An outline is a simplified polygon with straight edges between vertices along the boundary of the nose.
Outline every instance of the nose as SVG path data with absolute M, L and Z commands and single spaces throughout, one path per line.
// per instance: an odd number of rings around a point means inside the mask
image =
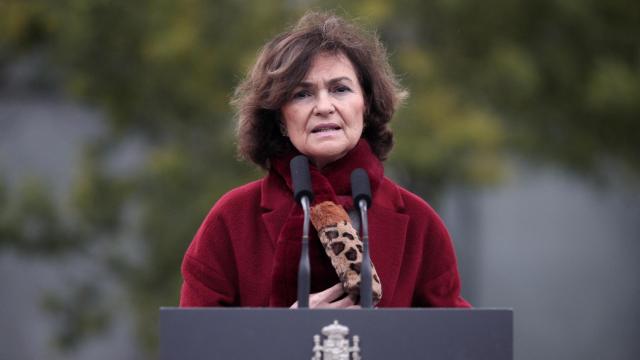
M 335 107 L 330 96 L 327 91 L 320 91 L 316 98 L 316 102 L 314 111 L 315 115 L 321 116 L 325 116 L 333 114 L 335 110 Z

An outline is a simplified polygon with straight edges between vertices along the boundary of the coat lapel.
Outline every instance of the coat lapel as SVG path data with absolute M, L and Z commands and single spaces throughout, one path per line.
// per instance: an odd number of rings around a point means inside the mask
M 291 208 L 296 205 L 290 193 L 282 186 L 277 184 L 278 179 L 270 173 L 265 179 L 262 185 L 261 198 L 261 206 L 263 211 L 262 218 L 273 248 L 275 249 L 280 232 L 292 209 Z
M 384 178 L 374 198 L 373 205 L 369 213 L 369 227 L 370 249 L 372 261 L 380 277 L 383 291 L 381 305 L 390 302 L 393 298 L 402 263 L 409 220 L 409 216 L 403 213 L 404 203 L 396 186 Z

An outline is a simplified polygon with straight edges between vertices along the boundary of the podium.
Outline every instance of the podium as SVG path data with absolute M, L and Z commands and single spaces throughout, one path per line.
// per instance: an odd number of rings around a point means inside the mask
M 481 360 L 513 360 L 513 312 L 509 309 L 359 309 L 355 310 L 236 308 L 160 308 L 160 360 L 241 359 L 312 359 L 315 354 L 315 359 L 355 359 L 374 360 L 378 359 Z M 342 335 L 353 352 L 345 357 L 326 355 L 328 350 Z M 335 332 L 331 341 L 326 332 Z

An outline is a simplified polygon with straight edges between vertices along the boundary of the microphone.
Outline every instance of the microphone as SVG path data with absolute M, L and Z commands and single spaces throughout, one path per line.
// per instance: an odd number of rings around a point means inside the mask
M 308 159 L 303 155 L 298 155 L 291 160 L 290 167 L 293 189 L 293 193 L 295 200 L 301 204 L 304 213 L 302 243 L 298 274 L 298 285 L 297 290 L 298 304 L 298 308 L 308 308 L 310 287 L 310 265 L 308 245 L 310 216 L 310 204 L 313 200 L 313 194 L 309 169 Z
M 361 269 L 360 304 L 362 308 L 372 308 L 372 272 L 371 261 L 369 253 L 368 220 L 367 211 L 371 204 L 371 194 L 369 178 L 365 170 L 361 168 L 357 168 L 351 174 L 351 185 L 352 195 L 354 202 L 354 206 L 359 209 L 361 220 L 363 251 L 363 261 Z
M 351 182 L 352 196 L 354 201 L 354 205 L 357 209 L 361 200 L 365 200 L 367 207 L 371 207 L 371 195 L 370 184 L 368 176 L 365 170 L 361 168 L 358 168 L 353 171 L 351 175 Z
M 299 155 L 290 160 L 290 167 L 293 189 L 294 197 L 298 203 L 301 201 L 303 197 L 307 197 L 311 203 L 313 199 L 313 194 L 309 169 L 308 159 L 303 155 Z

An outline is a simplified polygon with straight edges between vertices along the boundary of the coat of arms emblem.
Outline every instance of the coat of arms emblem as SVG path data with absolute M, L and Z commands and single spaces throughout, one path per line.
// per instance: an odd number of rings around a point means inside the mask
M 322 328 L 322 333 L 324 337 L 321 344 L 321 339 L 320 335 L 314 335 L 314 345 L 313 350 L 314 356 L 310 359 L 315 360 L 361 360 L 359 342 L 359 335 L 353 335 L 353 345 L 350 345 L 350 341 L 348 337 L 349 332 L 349 328 L 343 325 L 339 324 L 336 319 L 332 324 Z

